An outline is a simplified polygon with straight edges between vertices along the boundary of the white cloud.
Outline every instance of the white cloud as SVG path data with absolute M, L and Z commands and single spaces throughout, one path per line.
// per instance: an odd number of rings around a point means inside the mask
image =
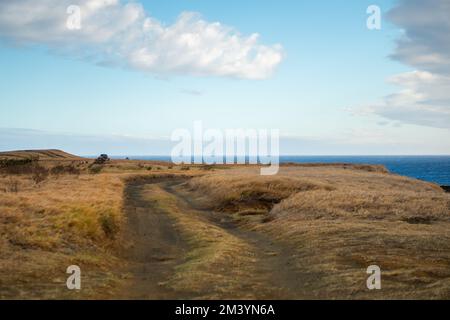
M 212 23 L 203 20 L 199 14 L 187 12 L 182 13 L 174 24 L 167 26 L 147 14 L 139 3 L 116 0 L 16 0 L 0 2 L 0 36 L 20 44 L 43 44 L 66 54 L 88 57 L 101 64 L 117 64 L 156 74 L 187 74 L 205 76 L 224 76 L 249 79 L 264 79 L 269 77 L 281 62 L 283 57 L 281 45 L 266 46 L 259 43 L 257 34 L 243 36 L 233 28 L 225 26 L 218 22 Z M 81 30 L 71 30 L 67 28 L 66 23 L 69 16 L 66 11 L 69 5 L 79 5 L 81 12 Z
M 450 77 L 446 76 L 438 75 L 423 71 L 416 71 L 397 75 L 388 80 L 391 82 L 402 87 L 402 90 L 394 94 L 385 97 L 381 103 L 364 108 L 359 113 L 376 114 L 392 120 L 398 120 L 407 123 L 433 127 L 442 128 L 450 128 Z
M 450 128 L 450 1 L 446 0 L 401 0 L 398 6 L 389 13 L 389 19 L 403 30 L 403 35 L 398 39 L 396 51 L 391 55 L 392 58 L 414 67 L 417 71 L 396 75 L 388 80 L 395 84 L 402 88 L 399 92 L 385 97 L 382 102 L 362 109 L 358 113 L 375 114 L 390 119 L 412 124 L 441 128 Z

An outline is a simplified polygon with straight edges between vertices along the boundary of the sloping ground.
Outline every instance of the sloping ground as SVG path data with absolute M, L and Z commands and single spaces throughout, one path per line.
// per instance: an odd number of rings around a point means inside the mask
M 0 152 L 0 159 L 27 159 L 31 158 L 35 159 L 48 161 L 49 160 L 81 160 L 84 158 L 74 155 L 73 155 L 63 151 L 54 149 L 50 149 L 46 150 L 22 150 L 14 151 Z
M 193 178 L 185 187 L 203 207 L 220 211 L 224 215 L 231 215 L 240 226 L 269 235 L 273 239 L 291 247 L 295 266 L 303 274 L 311 274 L 310 281 L 304 284 L 311 298 L 360 298 L 364 299 L 381 298 L 414 298 L 429 299 L 450 298 L 450 196 L 436 185 L 386 173 L 347 169 L 340 167 L 284 167 L 276 177 L 261 177 L 256 170 L 240 169 Z M 367 276 L 366 271 L 370 265 L 379 265 L 382 271 L 382 291 L 368 291 L 366 285 Z
M 123 183 L 119 176 L 105 174 L 97 175 L 71 175 L 65 174 L 51 177 L 37 186 L 29 175 L 11 176 L 0 176 L 0 187 L 6 186 L 6 191 L 0 191 L 0 299 L 27 299 L 96 298 L 109 295 L 117 285 L 119 280 L 113 272 L 123 263 L 113 254 L 122 243 L 120 233 L 123 223 L 122 202 Z M 82 288 L 81 292 L 66 290 L 66 268 L 73 264 L 81 266 L 82 276 Z M 11 192 L 8 186 L 14 183 L 17 187 Z
M 252 299 L 281 298 L 342 298 L 346 299 L 399 298 L 450 299 L 450 195 L 435 185 L 391 174 L 381 168 L 342 165 L 312 166 L 283 166 L 277 176 L 260 176 L 257 167 L 213 168 L 159 166 L 145 162 L 117 164 L 113 161 L 97 174 L 84 170 L 71 174 L 67 172 L 53 175 L 38 183 L 28 174 L 0 174 L 0 298 L 203 298 Z M 65 285 L 67 265 L 80 264 L 83 276 L 81 292 L 68 291 Z M 367 267 L 374 264 L 380 266 L 382 273 L 382 291 L 370 291 L 366 289 Z

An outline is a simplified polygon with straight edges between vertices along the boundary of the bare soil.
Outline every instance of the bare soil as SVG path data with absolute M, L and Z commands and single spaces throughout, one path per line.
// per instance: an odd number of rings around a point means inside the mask
M 129 184 L 126 190 L 126 212 L 128 216 L 128 238 L 134 243 L 126 254 L 132 265 L 130 269 L 131 279 L 124 294 L 123 299 L 177 299 L 216 298 L 229 298 L 231 293 L 219 289 L 215 290 L 215 283 L 209 283 L 199 286 L 205 288 L 204 292 L 180 290 L 173 290 L 168 284 L 174 275 L 176 268 L 182 264 L 191 250 L 195 250 L 182 235 L 177 228 L 176 221 L 158 205 L 158 200 L 152 198 L 152 194 L 145 191 L 149 184 L 144 182 Z M 292 262 L 294 250 L 280 243 L 274 241 L 268 236 L 258 232 L 250 230 L 238 224 L 232 217 L 225 214 L 201 209 L 195 202 L 193 195 L 187 195 L 187 191 L 183 189 L 183 180 L 166 179 L 152 182 L 159 185 L 164 191 L 175 197 L 180 211 L 195 216 L 212 226 L 220 228 L 225 232 L 234 236 L 251 248 L 251 265 L 238 267 L 243 270 L 252 270 L 251 274 L 242 274 L 240 290 L 238 297 L 246 297 L 258 299 L 294 299 L 309 298 L 302 285 L 313 280 L 310 275 L 299 274 Z M 239 269 L 234 272 L 224 272 L 223 277 L 239 275 Z M 231 264 L 219 266 L 224 270 L 237 267 L 228 260 Z

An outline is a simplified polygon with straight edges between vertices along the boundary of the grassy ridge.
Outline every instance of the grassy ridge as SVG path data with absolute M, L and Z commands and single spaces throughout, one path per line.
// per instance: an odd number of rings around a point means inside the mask
M 27 159 L 52 160 L 79 160 L 84 159 L 80 157 L 60 150 L 52 149 L 47 149 L 43 150 L 22 150 L 14 151 L 0 152 L 0 159 Z

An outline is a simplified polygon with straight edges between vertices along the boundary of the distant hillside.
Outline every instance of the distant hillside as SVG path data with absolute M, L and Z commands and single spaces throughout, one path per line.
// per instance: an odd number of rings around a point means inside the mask
M 37 158 L 40 160 L 79 160 L 84 158 L 74 155 L 70 154 L 60 150 L 52 149 L 46 150 L 22 150 L 14 151 L 0 152 L 0 159 L 16 159 Z

